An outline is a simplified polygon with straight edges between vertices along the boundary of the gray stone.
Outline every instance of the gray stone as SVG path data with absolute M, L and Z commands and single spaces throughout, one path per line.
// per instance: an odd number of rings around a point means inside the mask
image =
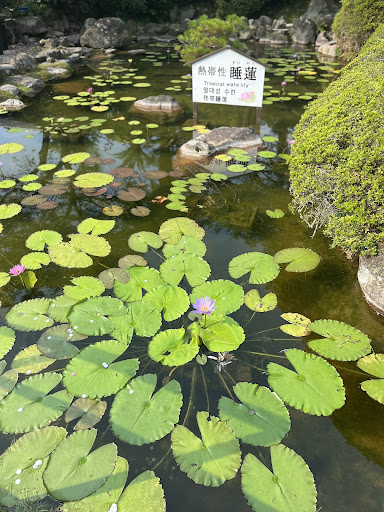
M 47 60 L 47 58 L 60 59 L 66 55 L 60 50 L 58 49 L 48 49 L 40 52 L 35 58 L 38 62 L 43 62 Z
M 54 65 L 52 66 L 46 67 L 45 69 L 50 75 L 50 79 L 64 79 L 70 77 L 72 73 L 73 72 L 65 68 L 55 67 Z
M 91 27 L 97 22 L 97 19 L 93 18 L 87 18 L 84 23 L 82 27 L 80 32 L 80 36 L 83 34 Z
M 259 20 L 258 21 L 260 26 L 272 26 L 272 19 L 270 17 L 266 16 L 260 16 Z
M 266 37 L 267 33 L 267 31 L 266 26 L 262 25 L 256 29 L 255 36 L 253 37 L 258 40 Z
M 316 23 L 304 15 L 294 21 L 294 31 L 292 37 L 294 43 L 303 45 L 314 44 L 316 40 L 317 36 L 317 30 Z
M 133 50 L 128 50 L 127 53 L 129 55 L 139 55 L 147 53 L 145 49 L 131 49 Z
M 322 22 L 324 17 L 329 14 L 334 16 L 338 11 L 340 7 L 337 1 L 333 0 L 311 0 L 310 4 L 307 11 L 306 16 L 311 19 L 317 24 Z
M 35 78 L 27 76 L 21 75 L 14 75 L 8 79 L 10 82 L 22 87 L 22 88 L 26 88 L 22 92 L 23 95 L 29 97 L 33 97 L 44 89 L 45 84 L 42 80 Z
M 45 33 L 47 30 L 47 26 L 41 17 L 35 16 L 27 17 L 18 18 L 14 21 L 16 21 L 16 28 L 19 33 L 29 35 L 39 35 Z
M 378 254 L 374 256 L 360 256 L 359 260 L 358 279 L 361 288 L 365 298 L 371 308 L 381 315 L 384 315 L 384 251 L 384 247 L 380 245 Z
M 19 89 L 15 85 L 11 84 L 5 84 L 1 86 L 0 85 L 0 90 L 1 92 L 5 92 L 11 94 L 15 96 L 19 96 L 21 93 Z
M 277 29 L 282 29 L 286 28 L 286 22 L 284 18 L 281 18 L 277 20 L 275 25 L 274 28 Z
M 332 41 L 327 44 L 320 46 L 317 50 L 321 55 L 325 57 L 329 57 L 333 58 L 337 57 L 339 52 L 339 48 L 335 42 L 336 41 Z
M 133 107 L 138 110 L 147 111 L 151 111 L 172 112 L 180 110 L 181 108 L 177 100 L 170 96 L 166 95 L 160 95 L 158 96 L 151 96 L 134 102 Z
M 316 47 L 324 45 L 329 43 L 330 41 L 327 36 L 327 34 L 325 31 L 321 31 L 317 37 L 315 44 Z
M 102 18 L 97 21 L 80 36 L 81 45 L 93 48 L 124 47 L 131 41 L 131 34 L 126 24 L 121 19 L 110 17 L 108 18 Z
M 251 32 L 250 30 L 246 30 L 246 31 L 240 33 L 239 38 L 242 41 L 249 41 L 247 40 L 251 39 Z
M 34 70 L 37 66 L 37 64 L 35 60 L 26 53 L 19 53 L 11 62 L 12 66 L 13 64 L 17 70 L 17 71 L 22 72 Z
M 13 65 L 9 64 L 0 64 L 0 77 L 4 76 L 11 75 L 16 72 L 16 68 Z
M 203 134 L 189 141 L 181 146 L 176 156 L 181 159 L 195 160 L 206 159 L 214 156 L 217 152 L 226 151 L 231 148 L 248 148 L 257 146 L 262 144 L 262 141 L 253 128 L 247 127 L 234 128 L 230 127 L 222 127 L 211 130 L 208 134 Z
M 26 106 L 21 100 L 15 99 L 9 99 L 5 101 L 0 103 L 0 108 L 4 108 L 8 111 L 10 112 L 14 111 L 18 111 L 22 110 Z
M 16 22 L 14 19 L 8 18 L 10 19 L 5 19 L 4 22 L 6 30 L 8 44 L 16 44 L 19 39 L 19 35 L 16 26 Z
M 290 40 L 287 33 L 274 31 L 270 34 L 269 38 L 270 44 L 276 46 L 289 44 Z

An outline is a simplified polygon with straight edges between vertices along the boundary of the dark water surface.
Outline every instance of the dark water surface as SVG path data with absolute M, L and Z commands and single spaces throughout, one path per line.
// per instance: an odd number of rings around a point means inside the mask
M 138 203 L 150 207 L 151 215 L 139 219 L 128 212 L 132 204 L 98 197 L 87 197 L 71 187 L 69 193 L 53 198 L 60 204 L 55 210 L 41 211 L 32 206 L 24 207 L 20 215 L 3 221 L 4 230 L 0 237 L 0 272 L 7 272 L 28 251 L 23 243 L 32 232 L 43 229 L 55 229 L 63 235 L 76 232 L 77 223 L 88 217 L 109 219 L 100 212 L 108 204 L 122 204 L 126 212 L 116 219 L 116 226 L 106 237 L 113 248 L 111 254 L 87 269 L 64 269 L 51 264 L 37 272 L 39 280 L 34 290 L 27 292 L 17 285 L 0 289 L 0 325 L 5 324 L 4 315 L 12 305 L 25 299 L 58 296 L 71 278 L 83 275 L 98 275 L 105 267 L 116 267 L 119 258 L 132 252 L 127 245 L 128 237 L 137 230 L 156 231 L 165 219 L 182 215 L 150 201 L 156 196 L 167 195 L 172 179 L 150 180 L 142 175 L 149 170 L 172 171 L 172 161 L 178 148 L 192 136 L 181 129 L 184 124 L 191 125 L 192 107 L 188 83 L 181 82 L 182 92 L 165 90 L 188 71 L 174 58 L 162 59 L 164 66 L 156 67 L 136 55 L 132 64 L 151 86 L 143 89 L 120 85 L 111 88 L 121 96 L 143 97 L 162 93 L 174 95 L 184 108 L 175 120 L 154 119 L 129 112 L 130 102 L 114 104 L 107 112 L 95 113 L 84 107 L 70 107 L 52 97 L 85 91 L 91 82 L 82 76 L 96 74 L 98 67 L 97 59 L 67 81 L 51 85 L 22 112 L 0 119 L 0 143 L 17 142 L 25 145 L 25 150 L 14 155 L 2 155 L 3 172 L 6 177 L 17 177 L 33 172 L 41 163 L 59 163 L 62 157 L 72 152 L 87 151 L 94 157 L 111 158 L 116 162 L 82 169 L 106 172 L 116 167 L 132 167 L 138 176 L 127 179 L 130 186 L 142 186 L 147 193 L 146 198 Z M 235 382 L 244 381 L 267 385 L 267 377 L 262 371 L 270 361 L 287 364 L 281 350 L 294 347 L 308 350 L 301 339 L 292 338 L 275 328 L 283 323 L 280 313 L 297 312 L 313 320 L 325 318 L 343 321 L 360 329 L 370 337 L 375 352 L 383 352 L 384 322 L 370 310 L 363 299 L 356 279 L 357 261 L 348 261 L 338 249 L 329 249 L 330 241 L 319 234 L 311 238 L 312 231 L 287 210 L 290 199 L 287 167 L 282 159 L 277 158 L 269 162 L 266 172 L 235 176 L 223 184 L 209 186 L 206 195 L 196 196 L 188 215 L 206 229 L 207 259 L 212 269 L 212 279 L 228 277 L 228 263 L 232 257 L 247 251 L 261 251 L 271 254 L 285 248 L 298 246 L 311 248 L 321 256 L 321 262 L 315 270 L 304 274 L 281 273 L 273 282 L 258 288 L 267 292 L 273 291 L 278 296 L 278 308 L 268 313 L 258 313 L 246 327 L 246 341 L 236 353 L 236 360 L 219 376 L 210 364 L 201 367 L 194 362 L 176 370 L 173 375 L 182 385 L 184 400 L 181 419 L 187 411 L 189 394 L 193 388 L 193 400 L 186 426 L 197 433 L 195 412 L 208 409 L 202 373 L 205 377 L 209 393 L 209 413 L 218 416 L 217 402 Z M 282 442 L 302 456 L 314 474 L 318 492 L 318 510 L 344 512 L 382 512 L 384 508 L 384 407 L 371 399 L 360 389 L 359 383 L 369 378 L 352 363 L 334 362 L 346 385 L 347 403 L 329 417 L 317 417 L 289 408 L 293 427 Z M 198 486 L 181 472 L 171 454 L 165 457 L 170 447 L 170 435 L 152 445 L 131 446 L 116 438 L 109 427 L 108 411 L 97 427 L 99 433 L 96 443 L 116 442 L 120 455 L 128 460 L 130 468 L 128 480 L 145 470 L 154 468 L 164 487 L 168 512 L 250 511 L 240 487 L 240 474 L 217 489 Z M 286 102 L 276 102 L 263 108 L 261 135 L 275 135 L 279 142 L 268 144 L 268 149 L 289 153 L 288 142 L 307 102 L 294 98 Z M 255 123 L 255 111 L 249 107 L 200 105 L 198 122 L 210 128 L 221 126 L 247 126 Z M 112 128 L 115 132 L 107 135 L 94 128 L 76 136 L 44 135 L 38 125 L 46 125 L 41 118 L 62 116 L 68 118 L 83 116 L 108 119 L 101 128 Z M 5 359 L 10 362 L 21 349 L 36 342 L 41 332 L 18 333 L 17 342 Z M 289 83 L 286 90 L 320 92 L 328 83 L 301 79 L 299 84 Z M 142 359 L 139 373 L 157 372 L 163 379 L 170 371 L 147 358 Z M 31 193 L 0 189 L 0 202 L 17 202 Z M 242 444 L 242 454 L 253 453 L 269 463 L 269 450 Z M 251 311 L 243 308 L 232 316 L 244 327 L 251 316 Z M 132 145 L 130 130 L 143 129 L 144 145 Z M 281 219 L 271 219 L 265 215 L 265 209 L 281 208 L 287 214 Z M 280 90 L 282 77 L 269 74 L 266 84 Z M 16 436 L 2 434 L 0 440 L 3 451 Z M 155 253 L 146 259 L 157 268 L 160 261 Z M 53 171 L 40 174 L 42 183 L 50 181 Z M 160 124 L 157 130 L 145 130 L 147 121 Z M 22 133 L 8 133 L 9 127 L 22 127 Z M 142 339 L 132 341 L 132 350 L 144 344 Z M 166 48 L 152 47 L 162 56 L 166 56 Z M 63 361 L 57 361 L 49 370 L 64 367 Z M 140 120 L 140 126 L 127 125 L 129 120 Z M 280 51 L 275 50 L 269 56 L 280 57 Z M 256 49 L 256 56 L 262 56 L 262 49 Z M 56 424 L 66 426 L 61 417 Z M 276 356 L 262 356 L 254 353 L 264 353 Z M 125 120 L 112 120 L 125 115 Z

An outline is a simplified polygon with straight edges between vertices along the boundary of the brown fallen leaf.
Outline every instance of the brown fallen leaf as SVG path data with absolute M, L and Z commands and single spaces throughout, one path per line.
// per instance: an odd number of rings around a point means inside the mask
M 150 202 L 155 203 L 161 204 L 165 201 L 168 200 L 168 197 L 164 196 L 155 196 L 157 197 Z

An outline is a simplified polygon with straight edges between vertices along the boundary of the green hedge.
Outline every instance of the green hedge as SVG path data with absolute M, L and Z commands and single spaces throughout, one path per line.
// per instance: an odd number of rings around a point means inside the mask
M 384 22 L 384 0 L 342 0 L 342 5 L 341 9 L 335 18 L 332 28 L 339 44 L 347 54 L 357 53 L 380 24 Z
M 293 195 L 292 210 L 298 211 L 303 219 L 315 229 L 322 227 L 325 234 L 332 238 L 333 246 L 340 246 L 349 256 L 355 253 L 374 254 L 379 243 L 384 241 L 384 27 L 382 24 L 367 42 L 359 56 L 343 69 L 339 78 L 327 88 L 323 94 L 309 105 L 296 128 L 293 136 L 296 142 L 292 147 L 290 167 L 291 191 Z

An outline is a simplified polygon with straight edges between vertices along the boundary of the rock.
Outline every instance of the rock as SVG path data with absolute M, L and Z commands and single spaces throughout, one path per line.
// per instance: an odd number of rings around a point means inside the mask
M 316 47 L 324 45 L 329 43 L 330 42 L 328 38 L 327 39 L 327 34 L 325 31 L 321 31 L 323 32 L 320 32 L 316 40 L 315 45 Z
M 128 50 L 127 53 L 129 55 L 136 55 L 145 54 L 146 52 L 146 50 L 144 49 L 131 49 L 133 50 Z
M 335 41 L 332 41 L 327 44 L 320 46 L 317 50 L 322 56 L 334 58 L 338 56 L 339 51 L 339 47 L 337 45 Z
M 379 314 L 384 316 L 384 255 L 383 246 L 380 246 L 378 255 L 367 257 L 369 256 L 360 256 L 359 260 L 358 279 L 361 288 L 365 298 L 371 308 Z
M 5 92 L 11 94 L 15 96 L 19 96 L 21 93 L 19 89 L 15 85 L 11 84 L 5 84 L 1 86 L 0 87 L 0 92 Z
M 34 70 L 37 66 L 37 65 L 34 59 L 30 57 L 27 53 L 19 53 L 11 62 L 11 64 L 15 66 L 15 67 L 18 72 L 22 72 Z
M 311 0 L 311 1 L 306 14 L 306 17 L 312 20 L 318 24 L 322 22 L 324 17 L 329 14 L 334 16 L 338 11 L 340 7 L 335 0 Z
M 0 64 L 0 77 L 14 74 L 16 72 L 16 68 L 13 65 L 9 64 Z
M 93 18 L 87 18 L 84 23 L 82 27 L 80 32 L 80 36 L 83 34 L 91 27 L 97 22 L 97 19 Z
M 6 30 L 8 44 L 16 44 L 19 39 L 19 35 L 17 31 L 16 25 L 16 21 L 14 19 L 8 18 L 10 19 L 5 19 L 4 22 Z
M 26 106 L 21 100 L 15 99 L 9 99 L 5 101 L 0 103 L 0 109 L 3 108 L 10 112 L 14 111 L 18 111 L 22 110 Z
M 73 68 L 69 64 L 68 60 L 62 59 L 54 62 L 49 62 L 43 63 L 40 67 L 49 73 L 51 79 L 62 79 L 67 78 L 71 76 L 73 72 Z
M 126 24 L 121 19 L 110 17 L 108 18 L 102 18 L 97 21 L 80 36 L 80 41 L 82 46 L 86 46 L 94 48 L 125 47 L 131 39 L 131 35 Z
M 256 30 L 254 38 L 258 40 L 266 37 L 267 35 L 267 30 L 266 26 L 262 25 L 260 27 L 259 25 L 257 29 Z
M 58 38 L 54 38 L 50 37 L 50 38 L 41 40 L 44 42 L 44 46 L 47 48 L 52 49 L 50 48 L 55 48 L 59 46 L 59 43 Z
M 287 33 L 282 32 L 278 31 L 272 31 L 272 32 L 269 36 L 269 38 L 270 44 L 275 46 L 280 45 L 284 45 L 289 44 L 290 40 Z
M 262 140 L 253 128 L 247 127 L 234 128 L 230 127 L 220 127 L 189 141 L 181 146 L 176 156 L 181 159 L 189 159 L 193 160 L 210 158 L 218 152 L 225 151 L 231 148 L 248 148 L 257 146 L 262 144 Z
M 47 26 L 41 17 L 36 16 L 28 17 L 22 17 L 15 20 L 16 24 L 16 28 L 19 33 L 29 35 L 37 35 L 45 33 L 47 30 Z
M 332 26 L 335 16 L 334 14 L 327 14 L 321 19 L 320 24 L 322 24 L 324 26 L 325 30 L 330 31 L 332 27 Z
M 152 96 L 139 100 L 135 101 L 133 104 L 134 109 L 138 110 L 147 111 L 161 111 L 172 112 L 180 110 L 181 108 L 177 100 L 170 96 L 166 95 L 160 95 L 158 96 Z
M 23 95 L 29 97 L 33 97 L 44 89 L 45 84 L 42 80 L 27 76 L 21 75 L 13 75 L 8 80 L 13 83 L 17 85 L 20 89 Z
M 294 30 L 292 38 L 294 43 L 303 45 L 314 44 L 316 40 L 317 36 L 317 30 L 316 23 L 304 15 L 294 21 Z
M 35 57 L 38 62 L 43 62 L 47 60 L 47 58 L 59 59 L 65 56 L 65 55 L 61 50 L 57 49 L 48 49 L 42 51 Z
M 282 29 L 286 28 L 286 22 L 284 18 L 281 18 L 277 20 L 275 26 L 272 28 L 277 29 Z
M 251 39 L 251 32 L 250 30 L 246 30 L 246 31 L 240 33 L 239 38 L 242 41 L 249 41 L 247 40 Z
M 266 16 L 260 16 L 258 21 L 260 26 L 272 26 L 272 19 L 270 17 Z

